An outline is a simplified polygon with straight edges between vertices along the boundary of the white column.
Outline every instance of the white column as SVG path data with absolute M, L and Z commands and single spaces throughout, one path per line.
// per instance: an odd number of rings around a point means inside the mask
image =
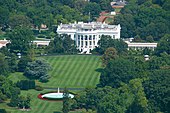
M 93 37 L 91 35 L 91 40 L 92 44 L 91 42 L 92 46 L 91 44 L 93 50 L 94 47 L 93 44 L 94 46 L 93 41 Z
M 79 50 L 81 50 L 81 35 L 80 37 L 80 41 Z
M 76 36 L 76 43 L 77 49 L 79 47 L 78 42 L 78 38 L 79 38 L 77 34 Z
M 85 48 L 85 35 L 83 35 L 83 48 Z
M 89 35 L 87 35 L 87 48 L 89 48 Z
M 99 46 L 96 44 L 98 43 L 99 35 L 95 37 L 95 46 Z

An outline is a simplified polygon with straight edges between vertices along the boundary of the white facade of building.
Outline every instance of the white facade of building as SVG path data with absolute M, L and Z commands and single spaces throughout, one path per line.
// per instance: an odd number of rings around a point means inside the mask
M 157 43 L 137 43 L 125 41 L 128 45 L 128 50 L 131 49 L 140 50 L 138 49 L 142 50 L 146 48 L 152 49 L 153 50 L 157 47 Z
M 82 53 L 84 53 L 89 54 L 91 50 L 93 50 L 99 44 L 97 44 L 100 39 L 102 35 L 108 35 L 112 37 L 114 39 L 120 39 L 120 32 L 121 28 L 120 25 L 109 25 L 105 23 L 96 22 L 86 23 L 80 22 L 76 23 L 76 22 L 72 24 L 61 24 L 58 26 L 57 33 L 60 34 L 67 34 L 72 38 L 70 39 L 75 40 L 77 48 Z

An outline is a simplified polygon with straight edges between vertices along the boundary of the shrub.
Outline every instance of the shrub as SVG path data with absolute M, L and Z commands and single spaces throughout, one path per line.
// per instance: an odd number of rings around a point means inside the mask
M 41 86 L 37 85 L 35 88 L 35 90 L 39 91 L 43 91 L 41 90 L 45 89 Z
M 18 87 L 22 90 L 35 89 L 35 81 L 31 80 L 20 80 L 22 81 L 18 81 L 16 85 L 18 86 L 16 87 Z
M 4 109 L 0 109 L 0 113 L 6 113 L 8 112 Z

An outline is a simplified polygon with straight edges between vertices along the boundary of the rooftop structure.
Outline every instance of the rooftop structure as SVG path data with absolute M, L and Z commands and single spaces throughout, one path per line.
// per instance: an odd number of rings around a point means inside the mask
M 115 1 L 111 2 L 111 6 L 114 8 L 123 8 L 126 4 L 127 6 L 127 2 L 124 0 L 113 0 Z
M 5 46 L 9 43 L 10 43 L 10 41 L 5 39 L 4 40 L 0 40 L 0 48 L 4 47 Z
M 105 23 L 97 22 L 86 23 L 80 22 L 76 23 L 76 22 L 72 24 L 61 24 L 58 26 L 57 33 L 60 34 L 67 34 L 72 38 L 70 39 L 75 40 L 77 48 L 82 53 L 84 53 L 89 54 L 91 50 L 93 50 L 99 44 L 97 44 L 101 37 L 101 35 L 108 35 L 112 37 L 114 39 L 120 39 L 120 29 L 121 29 L 120 25 L 109 25 Z

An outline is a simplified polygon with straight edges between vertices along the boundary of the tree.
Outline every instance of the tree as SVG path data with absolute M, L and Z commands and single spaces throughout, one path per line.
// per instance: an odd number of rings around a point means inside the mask
M 85 89 L 84 93 L 81 94 L 83 95 L 79 95 L 74 98 L 77 102 L 76 104 L 78 109 L 81 108 L 81 109 L 84 108 L 88 111 L 91 109 L 96 112 L 101 113 L 141 113 L 147 113 L 148 101 L 146 98 L 143 86 L 142 85 L 142 79 L 132 79 L 126 84 L 121 84 L 121 86 L 117 88 L 113 88 L 108 86 L 101 88 L 89 88 Z M 137 110 L 139 111 L 136 111 Z
M 1 26 L 7 24 L 9 16 L 9 10 L 8 9 L 4 7 L 0 7 L 0 24 Z
M 111 0 L 100 0 L 100 2 L 101 10 L 105 11 L 109 11 L 109 12 L 113 10 L 113 9 L 110 3 L 113 1 Z
M 25 96 L 19 96 L 19 98 L 18 107 L 24 109 L 29 109 L 30 107 L 30 105 L 31 99 L 29 95 Z
M 165 53 L 170 54 L 170 34 L 165 34 L 164 37 L 163 36 L 158 44 L 158 47 L 156 49 L 156 54 L 159 55 L 164 52 L 167 52 Z
M 47 64 L 44 60 L 40 59 L 38 59 L 32 62 L 28 62 L 26 69 L 24 73 L 24 75 L 28 77 L 29 78 L 34 79 L 38 79 L 43 82 L 47 82 L 49 77 L 48 72 L 51 68 L 48 63 Z M 43 77 L 47 77 L 46 78 L 44 81 Z
M 100 83 L 97 85 L 101 87 L 108 86 L 110 86 L 115 88 L 120 87 L 120 86 L 122 82 L 124 83 L 128 83 L 129 81 L 130 80 L 134 78 L 134 77 L 138 77 L 137 76 L 135 76 L 139 74 L 135 73 L 135 67 L 134 62 L 132 62 L 126 59 L 121 58 L 117 58 L 117 59 L 109 61 L 109 62 L 103 70 L 100 77 Z
M 1 52 L 0 54 L 0 75 L 7 75 L 9 72 L 9 68 L 7 60 L 5 58 L 5 54 L 4 56 Z
M 71 38 L 70 36 L 66 34 L 61 34 L 63 35 L 56 34 L 53 41 L 51 41 L 49 47 L 46 48 L 47 52 L 52 53 L 57 53 L 62 54 L 60 53 L 65 53 L 69 54 L 68 53 L 72 54 L 77 53 L 77 49 L 76 48 L 75 43 Z
M 6 113 L 8 112 L 4 109 L 0 109 L 0 113 Z
M 150 107 L 153 112 L 158 112 L 158 111 L 167 113 L 170 112 L 170 107 L 169 109 L 170 103 L 170 97 L 169 99 L 170 95 L 169 96 L 170 92 L 170 82 L 169 84 L 170 78 L 170 73 L 169 69 L 158 69 L 160 70 L 151 71 L 151 73 L 149 75 L 149 80 L 148 80 L 144 82 L 144 86 L 146 94 L 147 99 L 148 97 Z
M 18 69 L 17 65 L 18 61 L 17 63 L 17 56 L 13 53 L 12 53 L 8 56 L 7 60 L 8 62 L 9 70 L 10 72 L 14 72 L 17 71 L 17 67 Z
M 115 59 L 118 57 L 117 54 L 117 52 L 115 48 L 109 47 L 111 48 L 107 48 L 103 56 L 102 57 L 102 62 L 103 66 L 106 66 L 110 60 Z
M 145 94 L 144 89 L 144 87 L 142 85 L 142 80 L 137 78 L 138 79 L 134 79 L 130 80 L 128 86 L 129 84 L 129 88 L 131 92 L 134 96 L 133 99 L 134 99 L 131 105 L 129 106 L 128 111 L 128 112 L 135 113 L 147 113 L 148 111 L 148 101 Z
M 23 56 L 23 58 L 22 56 L 18 63 L 18 71 L 20 72 L 24 72 L 27 66 L 28 62 L 29 62 L 33 61 L 27 56 Z
M 69 92 L 67 88 L 65 88 L 63 92 L 63 108 L 62 109 L 63 113 L 68 113 L 69 111 Z
M 11 16 L 10 15 L 9 21 L 9 25 L 13 28 L 17 27 L 18 26 L 25 26 L 26 27 L 31 26 L 30 19 L 24 15 L 21 15 L 15 14 Z
M 75 51 L 76 49 L 75 45 L 73 44 L 75 44 L 73 40 L 72 41 L 71 37 L 65 34 L 61 36 L 63 40 L 63 44 L 64 52 L 67 53 L 71 53 Z
M 21 53 L 23 56 L 23 54 L 27 54 L 29 50 L 30 48 L 31 50 L 32 44 L 33 39 L 34 41 L 33 33 L 29 28 L 23 27 L 16 27 L 9 35 L 9 39 L 11 42 L 7 47 L 9 48 L 11 52 L 16 53 Z
M 35 81 L 31 80 L 20 80 L 22 81 L 18 81 L 16 84 L 16 86 L 20 88 L 22 90 L 35 89 Z
M 120 39 L 121 40 L 113 39 L 109 36 L 107 35 L 102 35 L 100 41 L 99 39 L 98 44 L 99 46 L 94 50 L 101 54 L 105 54 L 103 53 L 105 52 L 107 48 L 112 47 L 116 49 L 118 53 L 119 54 L 123 53 L 127 51 L 127 45 L 124 41 Z
M 93 3 L 89 2 L 85 7 L 84 9 L 84 13 L 85 15 L 89 15 L 91 18 L 92 19 L 88 21 L 94 20 L 97 18 L 95 17 L 99 17 L 98 16 L 101 11 L 100 5 L 96 3 L 91 2 Z

